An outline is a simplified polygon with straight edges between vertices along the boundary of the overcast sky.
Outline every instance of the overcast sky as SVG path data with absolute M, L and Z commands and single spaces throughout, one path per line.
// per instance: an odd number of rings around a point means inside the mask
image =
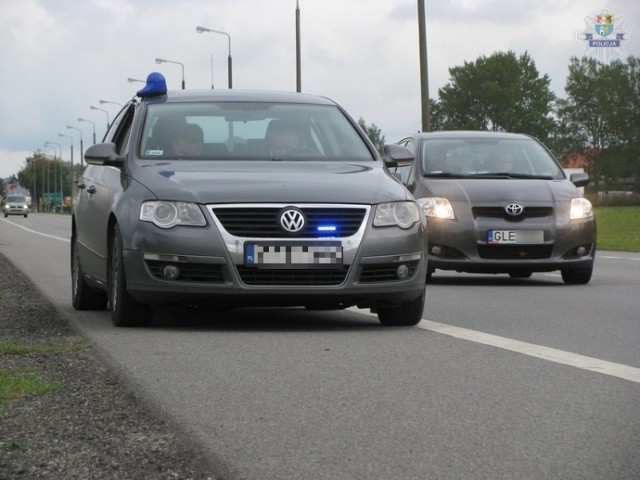
M 169 89 L 181 89 L 182 70 L 179 64 L 155 64 L 157 57 L 183 63 L 187 89 L 227 88 L 228 37 L 221 34 L 195 32 L 198 25 L 230 34 L 234 89 L 296 90 L 295 31 L 295 0 L 0 0 L 0 177 L 5 178 L 18 172 L 35 150 L 53 154 L 55 148 L 45 147 L 44 142 L 60 143 L 64 160 L 69 161 L 71 139 L 58 134 L 72 135 L 77 163 L 80 132 L 66 127 L 81 128 L 85 150 L 93 141 L 93 125 L 77 118 L 93 121 L 99 142 L 105 131 L 108 116 L 112 120 L 120 108 L 112 103 L 99 104 L 100 100 L 125 104 L 143 84 L 127 82 L 128 77 L 143 79 L 153 70 L 165 74 Z M 417 0 L 298 0 L 301 15 L 302 91 L 324 95 L 342 104 L 356 120 L 362 116 L 368 124 L 376 123 L 389 143 L 421 128 Z M 430 97 L 437 98 L 437 91 L 449 81 L 448 69 L 496 52 L 513 51 L 518 55 L 528 52 L 541 74 L 549 74 L 553 92 L 563 97 L 570 57 L 584 55 L 617 57 L 640 56 L 640 0 L 426 0 Z M 622 49 L 604 49 L 588 52 L 586 43 L 577 37 L 593 27 L 595 16 L 605 10 L 614 15 L 616 32 L 626 32 Z M 91 105 L 107 111 L 91 110 Z

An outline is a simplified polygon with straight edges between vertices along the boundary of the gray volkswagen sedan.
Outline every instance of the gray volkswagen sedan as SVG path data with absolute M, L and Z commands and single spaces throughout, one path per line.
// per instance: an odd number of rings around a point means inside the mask
M 397 173 L 422 205 L 428 224 L 428 281 L 436 269 L 473 273 L 503 273 L 515 278 L 528 278 L 535 272 L 559 271 L 566 284 L 587 284 L 591 279 L 596 249 L 596 226 L 592 205 L 577 188 L 587 185 L 589 176 L 584 173 L 573 173 L 568 177 L 548 149 L 534 138 L 521 134 L 469 131 L 419 133 L 406 138 L 399 143 L 415 152 L 415 163 L 410 166 L 400 166 Z
M 147 326 L 153 319 L 153 311 L 167 304 L 209 305 L 212 310 L 256 306 L 301 306 L 311 309 L 343 309 L 352 305 L 373 310 L 383 325 L 415 325 L 422 317 L 426 279 L 425 220 L 412 195 L 387 168 L 410 163 L 413 159 L 411 152 L 396 145 L 388 145 L 382 158 L 360 128 L 339 105 L 323 97 L 294 93 L 226 90 L 168 91 L 162 74 L 152 73 L 146 84 L 115 118 L 102 143 L 90 147 L 84 155 L 88 165 L 79 183 L 72 221 L 71 252 L 72 303 L 77 310 L 110 309 L 115 326 Z

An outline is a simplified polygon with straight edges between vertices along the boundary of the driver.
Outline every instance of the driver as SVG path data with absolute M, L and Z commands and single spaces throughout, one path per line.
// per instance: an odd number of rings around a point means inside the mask
M 300 138 L 298 128 L 296 124 L 287 122 L 280 120 L 272 120 L 269 125 L 266 134 L 266 140 L 272 156 L 277 157 L 292 153 L 302 148 L 302 142 Z

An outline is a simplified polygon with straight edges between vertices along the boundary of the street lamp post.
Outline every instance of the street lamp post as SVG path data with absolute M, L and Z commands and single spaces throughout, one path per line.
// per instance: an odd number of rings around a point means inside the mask
M 78 121 L 91 123 L 93 128 L 93 143 L 95 146 L 96 142 L 96 135 L 95 122 L 92 121 L 87 119 L 82 118 L 78 118 Z
M 184 65 L 181 63 L 176 61 L 168 60 L 160 58 L 156 58 L 155 61 L 157 64 L 166 63 L 171 63 L 180 65 L 182 69 L 182 90 L 186 89 L 185 88 L 185 82 Z
M 68 129 L 72 129 L 78 131 L 80 135 L 80 160 L 81 168 L 85 167 L 84 166 L 83 157 L 83 151 L 84 153 L 83 146 L 83 139 L 82 130 L 76 127 L 74 127 L 67 125 L 66 128 Z
M 74 194 L 73 187 L 74 183 L 73 176 L 73 157 L 74 147 L 73 143 L 74 137 L 70 135 L 59 133 L 58 136 L 61 137 L 65 137 L 70 139 L 70 188 L 71 206 L 73 203 L 73 198 Z
M 212 33 L 216 33 L 228 36 L 228 88 L 232 90 L 232 67 L 231 44 L 231 40 L 230 35 L 226 32 L 216 30 L 207 28 L 200 26 L 196 26 L 196 33 L 205 33 L 203 32 Z
M 93 110 L 101 111 L 106 114 L 107 118 L 107 129 L 108 131 L 110 124 L 110 120 L 109 113 L 108 111 L 94 106 L 90 106 L 90 109 Z M 82 159 L 82 156 L 81 157 Z

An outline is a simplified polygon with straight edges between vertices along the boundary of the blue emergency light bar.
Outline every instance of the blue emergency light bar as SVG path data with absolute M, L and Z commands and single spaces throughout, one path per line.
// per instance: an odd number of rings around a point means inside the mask
M 165 77 L 161 73 L 157 72 L 151 72 L 147 77 L 145 86 L 137 92 L 137 96 L 142 98 L 147 97 L 159 96 L 167 94 L 167 89 Z

